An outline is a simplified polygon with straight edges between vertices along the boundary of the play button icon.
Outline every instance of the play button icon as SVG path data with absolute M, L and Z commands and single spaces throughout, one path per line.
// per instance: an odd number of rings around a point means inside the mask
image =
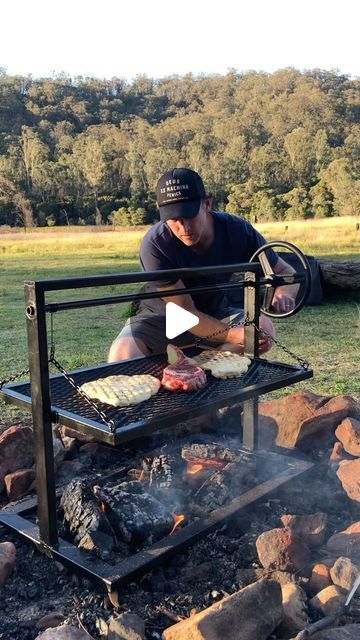
M 199 323 L 199 319 L 197 316 L 174 303 L 170 302 L 166 304 L 166 336 L 168 339 L 172 339 L 176 337 L 195 326 Z

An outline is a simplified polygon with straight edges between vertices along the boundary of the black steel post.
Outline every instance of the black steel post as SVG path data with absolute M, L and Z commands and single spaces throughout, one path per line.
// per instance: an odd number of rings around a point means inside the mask
M 256 359 L 259 355 L 259 337 L 258 332 L 254 324 L 258 326 L 260 314 L 260 290 L 258 274 L 253 272 L 245 272 L 245 282 L 253 282 L 254 286 L 246 286 L 244 293 L 244 310 L 246 323 L 255 323 L 245 325 L 244 348 L 245 355 Z M 243 447 L 248 450 L 253 450 L 257 448 L 258 444 L 258 396 L 257 395 L 245 401 L 243 405 L 243 415 L 242 419 L 243 431 Z
M 31 386 L 32 409 L 36 466 L 36 484 L 38 499 L 38 511 L 40 538 L 44 545 L 53 546 L 57 545 L 58 540 L 54 467 L 50 399 L 47 337 L 45 305 L 45 298 L 43 289 L 34 282 L 27 282 L 25 286 L 25 293 L 29 362 Z

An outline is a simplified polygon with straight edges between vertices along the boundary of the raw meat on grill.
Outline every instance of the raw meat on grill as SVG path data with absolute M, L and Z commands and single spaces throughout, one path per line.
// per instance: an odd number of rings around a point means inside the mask
M 198 390 L 204 387 L 207 381 L 206 374 L 200 367 L 193 363 L 184 354 L 179 348 L 174 345 L 168 345 L 167 350 L 169 365 L 164 369 L 161 384 L 166 388 L 174 391 L 181 390 L 186 392 Z

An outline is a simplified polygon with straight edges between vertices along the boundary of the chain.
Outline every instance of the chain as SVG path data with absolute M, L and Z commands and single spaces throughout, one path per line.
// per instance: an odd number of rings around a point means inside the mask
M 115 432 L 115 424 L 113 420 L 109 420 L 105 412 L 98 408 L 96 404 L 81 388 L 57 360 L 52 352 L 50 353 L 49 362 L 53 364 L 61 373 L 69 383 L 75 390 L 93 409 L 110 430 L 111 432 Z
M 298 362 L 303 369 L 307 371 L 310 365 L 310 363 L 299 356 L 293 352 L 265 330 L 261 328 L 253 321 L 249 321 L 249 322 L 244 323 L 248 325 L 252 325 L 256 328 L 258 332 L 262 334 L 271 340 L 275 344 L 291 357 Z
M 205 337 L 200 337 L 195 339 L 194 344 L 196 346 L 205 340 L 210 340 L 210 339 L 219 335 L 231 328 L 234 328 L 240 326 L 244 326 L 246 323 L 243 319 L 235 323 L 231 321 L 228 325 L 221 329 Z
M 27 369 L 20 372 L 14 374 L 0 381 L 0 389 L 5 385 L 22 377 L 29 374 L 30 370 L 28 369 Z
M 51 328 L 50 332 L 51 338 L 51 346 L 50 350 L 49 363 L 52 363 L 61 373 L 69 383 L 75 390 L 93 409 L 103 422 L 108 427 L 111 432 L 114 432 L 116 428 L 115 424 L 113 420 L 108 418 L 105 412 L 100 409 L 97 405 L 81 388 L 60 363 L 55 357 L 55 345 L 54 338 L 53 321 L 53 317 L 51 313 Z
M 307 371 L 310 365 L 308 361 L 305 360 L 293 352 L 265 330 L 261 328 L 253 321 L 245 319 L 246 320 L 241 320 L 235 323 L 231 321 L 226 328 L 227 329 L 234 328 L 240 326 L 247 326 L 252 325 L 257 329 L 258 333 L 263 335 L 272 341 L 276 346 L 280 348 L 291 357 L 298 362 L 303 369 Z M 195 346 L 196 346 L 205 340 L 208 340 L 222 333 L 224 333 L 225 329 L 221 329 L 205 337 L 200 338 L 196 338 L 195 342 Z

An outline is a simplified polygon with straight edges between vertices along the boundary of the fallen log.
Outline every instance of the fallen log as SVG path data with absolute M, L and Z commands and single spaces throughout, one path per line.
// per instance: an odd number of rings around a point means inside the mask
M 329 287 L 337 287 L 344 289 L 356 290 L 360 289 L 360 260 L 357 262 L 335 262 L 328 260 L 319 259 L 318 261 L 324 283 Z

